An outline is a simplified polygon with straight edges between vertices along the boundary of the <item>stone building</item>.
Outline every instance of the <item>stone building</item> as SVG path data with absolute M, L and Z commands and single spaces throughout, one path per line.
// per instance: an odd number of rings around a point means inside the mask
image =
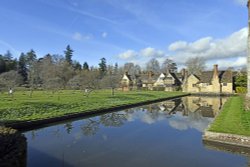
M 129 72 L 126 72 L 123 76 L 120 83 L 121 86 L 120 86 L 123 91 L 128 91 L 132 90 L 133 86 L 133 81 L 131 77 L 132 76 L 127 73 Z
M 188 75 L 184 80 L 182 87 L 184 92 L 197 93 L 214 93 L 218 94 L 223 93 L 233 93 L 233 74 L 231 70 L 229 69 L 225 71 L 218 71 L 218 65 L 214 65 L 214 67 L 213 71 L 204 71 L 197 75 L 193 74 Z
M 160 76 L 159 76 L 154 84 L 154 87 L 163 87 L 165 91 L 175 91 L 180 90 L 181 85 L 182 83 L 180 79 L 178 78 L 176 73 L 172 73 L 168 72 L 169 73 L 161 73 Z

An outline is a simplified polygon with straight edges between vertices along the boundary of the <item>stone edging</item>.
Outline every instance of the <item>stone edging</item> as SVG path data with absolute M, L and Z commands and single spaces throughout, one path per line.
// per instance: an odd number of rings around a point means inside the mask
M 96 115 L 106 113 L 113 112 L 130 108 L 149 104 L 163 101 L 173 99 L 188 96 L 191 94 L 183 94 L 185 95 L 180 95 L 164 98 L 162 98 L 154 100 L 150 100 L 142 102 L 131 104 L 120 105 L 113 107 L 101 109 L 89 110 L 89 111 L 70 114 L 65 115 L 57 117 L 44 119 L 41 120 L 25 121 L 14 123 L 5 124 L 6 127 L 9 127 L 22 131 L 32 130 L 40 127 L 44 127 L 49 125 L 65 121 L 84 117 Z
M 0 166 L 9 167 L 14 167 L 12 166 L 18 167 L 22 167 L 26 166 L 27 152 L 27 144 L 26 139 L 24 135 L 20 133 L 16 130 L 9 128 L 7 128 L 0 126 L 0 144 L 1 142 L 0 149 Z
M 216 142 L 217 143 L 231 145 L 240 147 L 249 148 L 250 148 L 250 137 L 246 136 L 232 134 L 228 134 L 224 133 L 213 132 L 206 130 L 203 135 L 202 138 L 204 141 Z

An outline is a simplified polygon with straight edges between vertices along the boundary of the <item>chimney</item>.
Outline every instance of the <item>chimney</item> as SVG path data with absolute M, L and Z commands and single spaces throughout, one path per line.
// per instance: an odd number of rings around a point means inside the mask
M 186 69 L 184 67 L 181 71 L 181 76 L 184 78 L 186 74 Z
M 149 71 L 148 74 L 148 78 L 151 79 L 152 79 L 153 72 L 151 71 Z
M 218 78 L 218 65 L 216 63 L 214 66 L 213 74 L 213 78 Z

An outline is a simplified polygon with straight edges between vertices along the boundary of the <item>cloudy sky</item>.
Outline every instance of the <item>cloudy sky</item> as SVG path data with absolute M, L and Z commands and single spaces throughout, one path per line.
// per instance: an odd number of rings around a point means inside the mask
M 66 45 L 70 44 L 74 51 L 74 58 L 82 63 L 85 61 L 92 65 L 98 65 L 100 58 L 105 57 L 110 64 L 117 62 L 122 65 L 125 62 L 133 62 L 142 65 L 150 59 L 157 58 L 160 62 L 167 58 L 171 58 L 181 66 L 190 57 L 195 57 L 200 56 L 206 58 L 208 67 L 217 62 L 221 68 L 234 67 L 239 68 L 246 63 L 247 18 L 246 0 L 147 0 L 35 0 L 0 0 L 0 53 L 4 53 L 9 49 L 15 57 L 19 56 L 21 52 L 26 52 L 33 48 L 40 58 L 48 53 L 63 54 Z

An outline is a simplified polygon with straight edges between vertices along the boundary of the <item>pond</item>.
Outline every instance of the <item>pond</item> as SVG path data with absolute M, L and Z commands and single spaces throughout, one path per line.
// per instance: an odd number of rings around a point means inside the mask
M 243 155 L 213 150 L 206 147 L 202 141 L 202 133 L 214 119 L 225 102 L 227 98 L 213 97 L 200 97 L 190 96 L 179 99 L 175 99 L 116 112 L 81 119 L 35 130 L 24 133 L 27 138 L 28 147 L 27 158 L 27 167 L 42 167 L 46 166 L 57 167 L 76 167 L 89 166 L 93 167 L 97 166 L 120 167 L 150 167 L 155 166 L 159 167 L 164 166 L 178 167 L 189 166 L 215 167 L 228 166 L 237 167 L 248 166 L 249 158 Z

